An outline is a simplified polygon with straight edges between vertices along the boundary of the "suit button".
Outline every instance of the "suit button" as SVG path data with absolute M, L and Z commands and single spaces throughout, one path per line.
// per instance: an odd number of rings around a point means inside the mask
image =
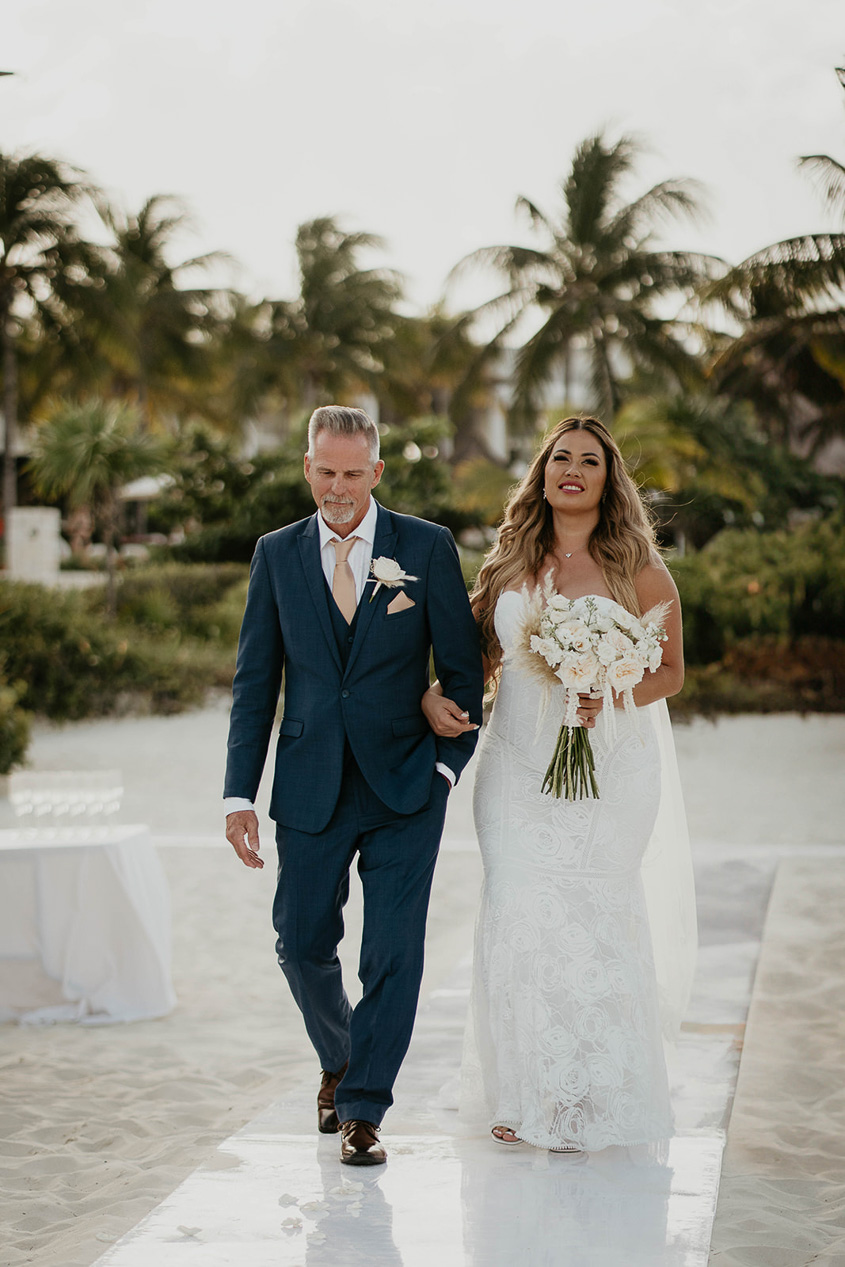
M 349 697 L 350 693 L 348 690 L 343 690 L 341 693 L 342 698 L 345 699 Z
M 349 636 L 347 640 L 348 644 L 350 645 L 354 642 L 354 638 L 353 636 Z

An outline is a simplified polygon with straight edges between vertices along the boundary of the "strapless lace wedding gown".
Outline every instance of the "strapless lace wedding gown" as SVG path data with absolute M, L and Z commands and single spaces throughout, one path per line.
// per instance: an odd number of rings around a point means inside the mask
M 610 743 L 602 716 L 591 734 L 601 798 L 567 802 L 540 793 L 562 717 L 562 701 L 553 700 L 538 730 L 543 688 L 513 664 L 511 654 L 526 602 L 520 593 L 506 592 L 499 597 L 494 621 L 505 654 L 500 686 L 479 756 L 474 795 L 474 816 L 485 871 L 476 935 L 471 1007 L 462 1078 L 462 1108 L 485 1106 L 488 1123 L 508 1125 L 524 1140 L 541 1148 L 574 1147 L 586 1150 L 654 1142 L 671 1135 L 672 1124 L 651 939 L 640 871 L 660 801 L 661 757 L 650 709 L 638 710 L 637 722 L 616 709 L 616 736 Z

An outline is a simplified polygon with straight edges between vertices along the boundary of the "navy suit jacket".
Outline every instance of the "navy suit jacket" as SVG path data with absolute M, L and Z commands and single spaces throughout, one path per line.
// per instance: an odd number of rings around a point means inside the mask
M 326 827 L 338 800 L 347 741 L 368 785 L 387 806 L 401 815 L 416 812 L 428 802 L 435 762 L 442 761 L 459 776 L 476 745 L 476 731 L 451 740 L 434 737 L 419 705 L 428 684 L 431 652 L 443 690 L 480 724 L 483 676 L 478 637 L 452 536 L 444 527 L 378 507 L 373 559 L 386 555 L 419 580 L 406 582 L 404 591 L 415 605 L 390 615 L 386 608 L 401 590 L 381 587 L 371 602 L 372 583 L 365 586 L 345 670 L 334 633 L 321 559 L 317 515 L 261 537 L 253 558 L 234 683 L 224 795 L 255 799 L 272 731 L 284 672 L 284 713 L 279 728 L 270 811 L 276 822 L 312 834 Z

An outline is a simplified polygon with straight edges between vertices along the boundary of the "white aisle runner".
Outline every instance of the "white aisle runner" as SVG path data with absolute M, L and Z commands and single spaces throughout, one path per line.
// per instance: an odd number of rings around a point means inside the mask
M 458 1066 L 470 967 L 464 962 L 420 1012 L 415 1036 L 383 1135 L 390 1156 L 386 1167 L 362 1168 L 340 1166 L 338 1137 L 321 1137 L 316 1133 L 315 1078 L 298 1088 L 220 1146 L 210 1162 L 196 1171 L 140 1224 L 97 1261 L 101 1267 L 269 1267 L 352 1267 L 363 1263 L 405 1267 L 459 1267 L 621 1267 L 706 1267 L 720 1172 L 724 1134 L 706 1123 L 722 1120 L 736 1068 L 728 1054 L 733 1032 L 702 1038 L 700 1031 L 734 1027 L 702 1025 L 682 1040 L 678 1072 L 679 1130 L 665 1165 L 650 1163 L 631 1150 L 612 1148 L 590 1155 L 555 1155 L 526 1146 L 507 1147 L 460 1133 L 454 1112 L 437 1107 L 437 1093 Z M 703 999 L 703 1020 L 731 1005 Z
M 575 1267 L 705 1267 L 721 1160 L 721 1140 L 712 1136 L 675 1137 L 667 1166 L 635 1166 L 615 1149 L 589 1158 L 547 1154 L 530 1148 L 494 1153 L 487 1139 L 389 1135 L 390 1158 L 386 1167 L 355 1169 L 338 1165 L 336 1141 L 296 1135 L 268 1135 L 252 1129 L 232 1138 L 219 1148 L 217 1165 L 200 1169 L 99 1263 L 105 1267 L 269 1267 L 336 1267 L 358 1264 L 385 1264 L 391 1267 L 556 1265 Z

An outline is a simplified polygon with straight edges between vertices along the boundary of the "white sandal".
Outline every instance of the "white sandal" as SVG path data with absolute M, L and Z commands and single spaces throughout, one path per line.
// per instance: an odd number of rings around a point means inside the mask
M 505 1145 L 514 1145 L 522 1142 L 511 1127 L 504 1125 L 496 1125 L 491 1128 L 491 1133 L 494 1139 L 498 1142 Z M 508 1134 L 513 1138 L 505 1138 Z

